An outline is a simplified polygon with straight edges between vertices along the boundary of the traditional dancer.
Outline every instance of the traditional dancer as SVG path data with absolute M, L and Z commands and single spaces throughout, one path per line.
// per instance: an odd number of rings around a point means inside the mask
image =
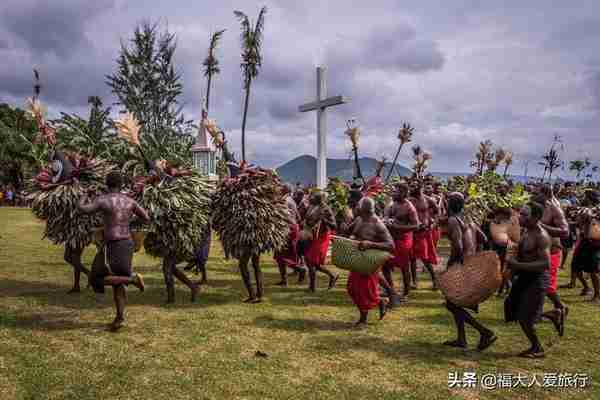
M 93 202 L 89 203 L 86 199 L 82 199 L 78 206 L 81 211 L 88 214 L 100 211 L 104 217 L 104 243 L 94 260 L 90 277 L 91 284 L 95 293 L 104 293 L 104 286 L 112 286 L 116 310 L 116 317 L 110 326 L 112 330 L 117 330 L 124 325 L 124 311 L 127 297 L 125 286 L 132 283 L 142 291 L 144 290 L 144 282 L 142 276 L 132 272 L 132 261 L 134 249 L 134 244 L 132 240 L 129 225 L 134 215 L 146 222 L 150 221 L 147 213 L 132 199 L 125 195 L 120 193 L 122 186 L 122 175 L 115 171 L 109 174 L 105 180 L 110 194 L 97 197 Z
M 394 247 L 393 240 L 388 230 L 379 217 L 375 216 L 375 202 L 370 198 L 366 197 L 361 200 L 359 208 L 359 216 L 355 223 L 351 238 L 360 242 L 358 246 L 360 251 L 371 249 L 376 249 L 393 253 Z M 347 290 L 354 303 L 358 308 L 360 312 L 360 318 L 355 326 L 363 327 L 367 325 L 368 314 L 369 310 L 379 306 L 380 320 L 385 316 L 386 310 L 385 300 L 381 299 L 379 295 L 379 273 L 377 272 L 367 275 L 352 271 L 349 275 L 347 285 Z
M 206 226 L 200 243 L 196 250 L 194 260 L 190 261 L 184 269 L 185 271 L 189 271 L 195 269 L 196 274 L 201 273 L 201 280 L 197 283 L 200 285 L 207 284 L 207 275 L 206 264 L 209 258 L 210 250 L 212 239 L 212 231 L 211 226 L 209 221 Z
M 335 216 L 330 207 L 326 204 L 325 195 L 322 191 L 317 191 L 310 196 L 310 206 L 307 212 L 304 227 L 305 232 L 312 232 L 312 236 L 310 239 L 305 251 L 305 260 L 309 270 L 309 291 L 316 291 L 316 270 L 325 274 L 329 277 L 328 289 L 332 289 L 340 276 L 335 275 L 324 266 L 332 233 L 336 228 Z
M 287 274 L 287 267 L 298 273 L 298 283 L 302 283 L 304 281 L 306 272 L 305 269 L 299 266 L 299 259 L 297 250 L 299 237 L 299 227 L 298 222 L 300 218 L 296 205 L 291 196 L 292 190 L 292 186 L 288 184 L 284 186 L 284 191 L 285 199 L 289 216 L 289 233 L 287 245 L 285 248 L 280 251 L 275 252 L 274 257 L 279 269 L 281 280 L 277 285 L 280 286 L 287 287 L 288 283 Z
M 504 271 L 508 248 L 516 245 L 511 239 L 508 233 L 508 230 L 511 223 L 512 214 L 512 210 L 508 208 L 499 208 L 493 211 L 493 219 L 490 223 L 490 236 L 491 247 L 498 255 L 502 272 Z M 503 280 L 503 282 L 497 293 L 500 297 L 504 292 L 508 293 L 510 286 L 510 281 Z
M 393 283 L 392 272 L 394 268 L 400 269 L 402 273 L 404 286 L 403 297 L 407 297 L 409 293 L 411 280 L 410 273 L 411 255 L 413 244 L 413 232 L 420 226 L 418 215 L 416 209 L 408 199 L 409 188 L 406 183 L 400 183 L 396 187 L 393 197 L 393 203 L 387 211 L 386 220 L 386 224 L 392 234 L 395 244 L 394 258 L 387 263 L 382 270 L 388 284 L 393 287 Z
M 579 216 L 580 239 L 577 247 L 574 253 L 572 261 L 572 269 L 575 273 L 577 278 L 581 281 L 584 287 L 581 295 L 586 295 L 590 293 L 589 287 L 582 274 L 589 272 L 594 291 L 593 295 L 590 301 L 596 304 L 600 304 L 600 284 L 598 275 L 600 272 L 600 241 L 590 238 L 590 226 L 595 222 L 592 214 L 588 209 Z
M 451 246 L 451 251 L 447 266 L 450 268 L 456 264 L 463 263 L 465 257 L 476 253 L 478 246 L 479 229 L 472 223 L 466 221 L 463 213 L 464 205 L 464 198 L 462 194 L 454 192 L 448 196 L 448 235 Z M 458 337 L 455 341 L 448 341 L 443 344 L 451 347 L 466 348 L 467 344 L 465 329 L 465 323 L 469 324 L 479 332 L 480 338 L 477 350 L 482 351 L 486 349 L 490 346 L 497 340 L 497 336 L 490 330 L 477 321 L 466 309 L 446 300 L 446 308 L 453 314 L 457 329 Z M 474 306 L 472 310 L 478 313 L 478 306 Z
M 552 302 L 554 306 L 554 310 L 544 314 L 544 317 L 552 319 L 551 314 L 562 313 L 561 320 L 565 319 L 569 310 L 561 301 L 557 291 L 558 270 L 561 264 L 562 251 L 561 238 L 566 238 L 569 234 L 569 227 L 564 213 L 558 201 L 554 196 L 550 185 L 544 185 L 536 197 L 536 201 L 544 206 L 544 213 L 539 225 L 547 231 L 552 239 L 551 250 L 550 280 L 547 292 L 547 296 Z M 564 324 L 561 324 L 560 336 L 564 335 Z
M 509 279 L 514 276 L 514 283 L 504 305 L 505 311 L 505 318 L 507 322 L 518 321 L 523 331 L 531 343 L 531 347 L 518 355 L 527 358 L 544 358 L 544 350 L 535 330 L 535 325 L 542 315 L 545 296 L 550 282 L 549 273 L 551 266 L 551 238 L 547 231 L 543 228 L 540 222 L 544 214 L 544 206 L 538 203 L 531 203 L 521 209 L 520 224 L 524 229 L 519 246 L 517 257 L 507 259 L 505 277 Z M 561 331 L 564 321 L 562 312 L 549 315 L 557 330 Z
M 414 186 L 409 200 L 415 207 L 417 211 L 420 225 L 413 234 L 413 248 L 411 260 L 411 271 L 413 282 L 412 290 L 417 288 L 417 281 L 416 264 L 417 260 L 421 260 L 425 268 L 429 273 L 433 282 L 432 290 L 437 290 L 437 285 L 433 269 L 433 265 L 437 265 L 438 261 L 437 252 L 433 242 L 432 229 L 434 219 L 438 213 L 438 208 L 435 200 L 427 196 L 423 192 L 423 183 L 417 180 Z

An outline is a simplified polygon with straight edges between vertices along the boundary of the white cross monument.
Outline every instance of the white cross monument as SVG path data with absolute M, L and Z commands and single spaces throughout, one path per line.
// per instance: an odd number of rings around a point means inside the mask
M 346 103 L 347 99 L 342 96 L 337 96 L 326 98 L 327 94 L 325 76 L 325 67 L 317 67 L 317 94 L 316 101 L 299 106 L 299 112 L 317 111 L 317 171 L 316 183 L 318 188 L 324 189 L 327 184 L 327 179 L 326 162 L 327 158 L 326 143 L 326 109 L 329 107 Z

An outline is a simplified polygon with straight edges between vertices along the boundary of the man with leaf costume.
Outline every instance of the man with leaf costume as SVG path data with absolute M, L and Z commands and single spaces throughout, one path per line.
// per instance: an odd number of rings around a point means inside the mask
M 47 148 L 49 164 L 43 167 L 36 177 L 31 180 L 27 200 L 31 205 L 32 211 L 36 217 L 46 221 L 44 236 L 56 244 L 65 244 L 64 260 L 74 268 L 74 279 L 73 286 L 69 293 L 79 293 L 81 274 L 89 275 L 89 270 L 83 266 L 81 259 L 85 247 L 91 243 L 93 238 L 94 228 L 100 224 L 99 215 L 83 215 L 77 211 L 77 204 L 87 191 L 95 192 L 103 190 L 105 176 L 114 168 L 103 160 L 85 158 L 73 153 L 66 153 L 61 150 L 57 149 L 56 130 L 45 118 L 45 111 L 38 98 L 40 85 L 36 84 L 35 96 L 27 101 L 30 113 L 36 121 L 40 131 L 36 141 L 37 145 Z
M 260 255 L 267 252 L 274 251 L 281 255 L 289 241 L 290 217 L 286 191 L 274 171 L 251 166 L 243 162 L 239 164 L 228 150 L 223 134 L 213 121 L 205 120 L 206 128 L 211 135 L 217 147 L 221 148 L 231 176 L 221 180 L 213 196 L 213 228 L 218 234 L 226 253 L 237 259 L 243 283 L 248 293 L 245 303 L 261 303 L 264 292 L 263 276 L 260 264 Z M 255 279 L 256 289 L 252 286 L 249 262 L 252 267 Z
M 191 290 L 191 300 L 195 301 L 199 292 L 199 285 L 191 281 L 184 272 L 177 268 L 177 263 L 194 260 L 197 246 L 202 240 L 208 222 L 212 185 L 195 171 L 185 168 L 176 168 L 174 164 L 161 158 L 149 162 L 146 153 L 161 154 L 166 150 L 157 147 L 153 132 L 143 132 L 149 137 L 142 142 L 139 135 L 141 127 L 133 115 L 128 114 L 124 120 L 117 122 L 120 135 L 138 149 L 141 156 L 125 164 L 124 170 L 133 170 L 133 196 L 141 206 L 150 213 L 150 223 L 144 241 L 144 247 L 147 253 L 162 260 L 162 266 L 167 292 L 167 303 L 175 302 L 175 290 L 174 279 L 177 278 Z

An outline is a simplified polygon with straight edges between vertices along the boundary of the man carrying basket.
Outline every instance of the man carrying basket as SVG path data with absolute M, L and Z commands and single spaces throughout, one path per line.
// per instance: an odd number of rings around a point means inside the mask
M 464 202 L 464 198 L 461 193 L 453 192 L 448 197 L 448 235 L 451 246 L 451 251 L 447 266 L 450 268 L 456 264 L 462 264 L 466 256 L 474 255 L 477 250 L 478 237 L 482 238 L 483 234 L 474 224 L 466 221 L 463 214 Z M 457 329 L 458 337 L 456 340 L 443 343 L 450 347 L 467 348 L 465 328 L 465 323 L 469 324 L 478 331 L 480 335 L 480 340 L 476 350 L 482 351 L 488 348 L 497 340 L 497 336 L 490 330 L 477 321 L 466 309 L 447 300 L 446 303 L 446 308 L 453 314 Z M 470 308 L 477 312 L 478 310 L 478 304 Z
M 351 238 L 358 241 L 358 247 L 359 251 L 363 251 L 373 249 L 385 251 L 390 253 L 394 253 L 394 243 L 391 234 L 379 217 L 375 215 L 375 203 L 373 199 L 366 197 L 360 201 L 359 208 L 359 216 L 354 225 Z M 382 320 L 386 312 L 386 305 L 385 300 L 381 299 L 379 295 L 379 284 L 380 276 L 378 270 L 368 275 L 353 271 L 351 271 L 348 278 L 347 288 L 348 292 L 354 303 L 358 307 L 360 314 L 360 318 L 356 325 L 358 327 L 365 327 L 367 324 L 367 319 L 369 310 L 379 306 L 380 318 Z

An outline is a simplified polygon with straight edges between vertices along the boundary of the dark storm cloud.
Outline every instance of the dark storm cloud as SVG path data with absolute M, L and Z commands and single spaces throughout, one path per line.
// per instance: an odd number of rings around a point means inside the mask
M 61 57 L 68 57 L 72 54 L 73 50 L 81 47 L 90 46 L 90 42 L 85 33 L 85 25 L 88 20 L 95 18 L 98 14 L 111 8 L 114 4 L 114 0 L 75 1 L 71 0 L 63 1 L 29 1 L 8 1 L 7 10 L 1 14 L 0 19 L 6 30 L 12 33 L 18 38 L 25 42 L 26 46 L 34 52 L 43 54 L 48 53 L 54 53 Z
M 585 153 L 594 159 L 594 149 L 600 148 L 596 130 L 600 122 L 600 54 L 596 51 L 600 30 L 596 15 L 600 15 L 600 4 L 596 1 L 558 2 L 534 1 L 478 2 L 458 0 L 440 6 L 438 1 L 422 0 L 364 2 L 353 4 L 340 0 L 299 2 L 264 0 L 269 8 L 266 20 L 262 70 L 252 86 L 247 128 L 250 159 L 272 167 L 304 153 L 315 154 L 315 112 L 300 114 L 296 107 L 315 98 L 315 65 L 327 65 L 328 95 L 346 95 L 351 101 L 328 112 L 328 143 L 330 156 L 347 157 L 350 148 L 343 133 L 346 118 L 356 117 L 361 125 L 361 155 L 392 158 L 397 145 L 396 133 L 402 121 L 409 121 L 416 127 L 415 142 L 434 152 L 432 170 L 466 170 L 478 141 L 489 139 L 519 154 L 515 163 L 538 157 L 550 143 L 554 132 L 569 138 L 565 158 Z M 197 119 L 206 84 L 201 65 L 212 30 L 227 29 L 218 51 L 222 74 L 215 77 L 211 93 L 211 115 L 229 134 L 230 143 L 238 152 L 244 96 L 240 66 L 239 23 L 231 12 L 239 8 L 254 18 L 262 3 L 234 0 L 191 2 L 125 1 L 3 1 L 0 12 L 0 100 L 20 105 L 31 94 L 32 66 L 40 69 L 44 85 L 43 98 L 55 115 L 58 111 L 85 111 L 88 95 L 101 95 L 107 104 L 114 101 L 104 77 L 113 71 L 121 39 L 129 39 L 136 24 L 144 20 L 159 21 L 177 35 L 176 63 L 185 88 L 181 101 L 187 117 Z M 411 162 L 407 152 L 400 157 L 403 163 Z

